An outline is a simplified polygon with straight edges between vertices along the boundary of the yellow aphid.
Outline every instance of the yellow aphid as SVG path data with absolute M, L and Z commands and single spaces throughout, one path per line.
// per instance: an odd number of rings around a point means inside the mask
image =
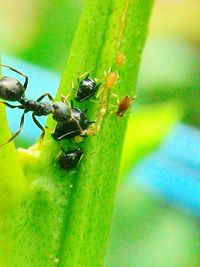
M 123 65 L 125 63 L 126 57 L 123 53 L 118 53 L 116 57 L 116 63 L 120 65 Z
M 106 85 L 105 85 L 107 89 L 110 89 L 115 85 L 119 78 L 118 74 L 115 72 L 108 72 L 106 76 Z

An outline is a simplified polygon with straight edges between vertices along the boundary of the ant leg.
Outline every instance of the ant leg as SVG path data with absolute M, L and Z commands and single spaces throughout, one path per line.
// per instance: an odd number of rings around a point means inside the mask
M 36 102 L 40 102 L 43 98 L 47 96 L 48 97 L 50 101 L 54 102 L 54 98 L 48 93 L 46 93 L 44 94 L 37 99 Z
M 39 141 L 42 141 L 45 135 L 45 129 L 43 127 L 38 121 L 35 117 L 34 113 L 33 112 L 32 117 L 34 122 L 42 131 L 42 133 L 39 139 L 41 140 Z
M 15 72 L 24 77 L 25 77 L 24 87 L 26 90 L 28 83 L 28 76 L 24 74 L 16 69 L 7 65 L 1 64 L 0 65 L 9 69 Z
M 13 109 L 16 108 L 24 109 L 22 108 L 25 108 L 21 105 L 15 105 L 17 106 L 13 105 L 12 105 L 4 101 L 0 101 L 1 104 L 4 104 L 9 107 Z
M 23 113 L 20 120 L 20 125 L 18 131 L 12 136 L 11 137 L 8 141 L 0 145 L 0 147 L 4 146 L 4 145 L 9 143 L 10 142 L 15 139 L 22 130 L 24 124 L 25 114 L 27 112 L 23 112 Z

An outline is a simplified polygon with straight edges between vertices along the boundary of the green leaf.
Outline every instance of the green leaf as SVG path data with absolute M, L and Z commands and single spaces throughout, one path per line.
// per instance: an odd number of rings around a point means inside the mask
M 27 180 L 19 163 L 13 142 L 7 145 L 0 148 L 0 168 L 1 172 L 0 183 L 0 262 L 2 267 L 11 266 L 7 263 L 9 262 L 10 251 L 13 241 L 10 234 L 11 229 L 13 225 L 13 221 L 10 221 L 9 217 L 11 218 L 14 214 L 14 212 L 19 205 L 22 200 L 26 197 L 27 189 Z M 0 144 L 8 140 L 10 136 L 6 118 L 5 109 L 3 105 L 1 105 L 0 108 L 1 133 L 0 140 Z
M 198 219 L 190 213 L 186 212 L 183 208 L 168 202 L 158 194 L 144 189 L 137 186 L 129 186 L 125 185 L 119 190 L 116 202 L 117 202 L 113 217 L 112 229 L 108 246 L 105 267 L 119 267 L 123 266 L 130 267 L 142 267 L 146 266 L 151 267 L 157 266 L 168 267 L 191 266 L 195 267 L 199 266 L 200 257 L 198 252 L 199 244 L 199 237 L 200 233 L 198 225 Z
M 27 150 L 20 150 L 19 153 L 24 171 L 29 181 L 29 193 L 26 199 L 18 209 L 15 218 L 8 218 L 13 224 L 13 238 L 9 237 L 13 243 L 11 249 L 10 266 L 43 266 L 62 266 L 85 267 L 102 266 L 109 232 L 121 156 L 127 122 L 127 118 L 118 118 L 113 112 L 112 104 L 116 104 L 116 100 L 110 94 L 115 93 L 121 98 L 127 95 L 133 96 L 135 92 L 135 85 L 143 48 L 147 33 L 147 27 L 153 0 L 137 0 L 131 1 L 127 0 L 105 1 L 96 0 L 92 1 L 86 0 L 83 12 L 58 93 L 57 95 L 70 93 L 72 97 L 71 82 L 81 74 L 92 69 L 91 75 L 97 77 L 102 83 L 102 92 L 97 103 L 88 102 L 82 105 L 81 108 L 88 107 L 90 120 L 95 120 L 94 128 L 96 135 L 83 140 L 80 144 L 85 153 L 83 160 L 74 171 L 68 171 L 60 170 L 55 158 L 59 148 L 58 144 L 47 133 L 44 145 L 37 145 Z M 75 146 L 71 142 L 66 142 L 64 147 Z M 54 126 L 55 121 L 49 120 L 48 125 Z

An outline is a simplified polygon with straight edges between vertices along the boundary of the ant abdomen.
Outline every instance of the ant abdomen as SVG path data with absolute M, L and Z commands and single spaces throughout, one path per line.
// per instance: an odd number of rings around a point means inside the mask
M 11 101 L 18 101 L 24 96 L 25 90 L 24 86 L 16 79 L 11 77 L 6 77 L 5 75 L 0 81 L 0 98 L 4 100 Z

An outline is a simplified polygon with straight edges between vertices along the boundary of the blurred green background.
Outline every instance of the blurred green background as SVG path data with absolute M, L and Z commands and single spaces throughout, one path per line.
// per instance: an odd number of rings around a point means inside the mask
M 137 87 L 137 99 L 132 107 L 134 111 L 130 117 L 124 148 L 120 173 L 120 180 L 114 214 L 111 234 L 106 257 L 106 267 L 149 267 L 153 266 L 166 267 L 200 266 L 200 258 L 199 254 L 200 238 L 199 219 L 189 212 L 168 202 L 162 195 L 158 195 L 141 187 L 131 187 L 127 181 L 128 174 L 140 160 L 157 149 L 162 141 L 167 135 L 174 124 L 180 121 L 199 128 L 200 124 L 199 108 L 200 92 L 200 0 L 157 0 L 151 18 L 149 35 L 144 52 Z M 83 6 L 82 0 L 40 1 L 36 0 L 6 1 L 2 0 L 0 14 L 0 48 L 2 52 L 58 73 L 62 74 Z

